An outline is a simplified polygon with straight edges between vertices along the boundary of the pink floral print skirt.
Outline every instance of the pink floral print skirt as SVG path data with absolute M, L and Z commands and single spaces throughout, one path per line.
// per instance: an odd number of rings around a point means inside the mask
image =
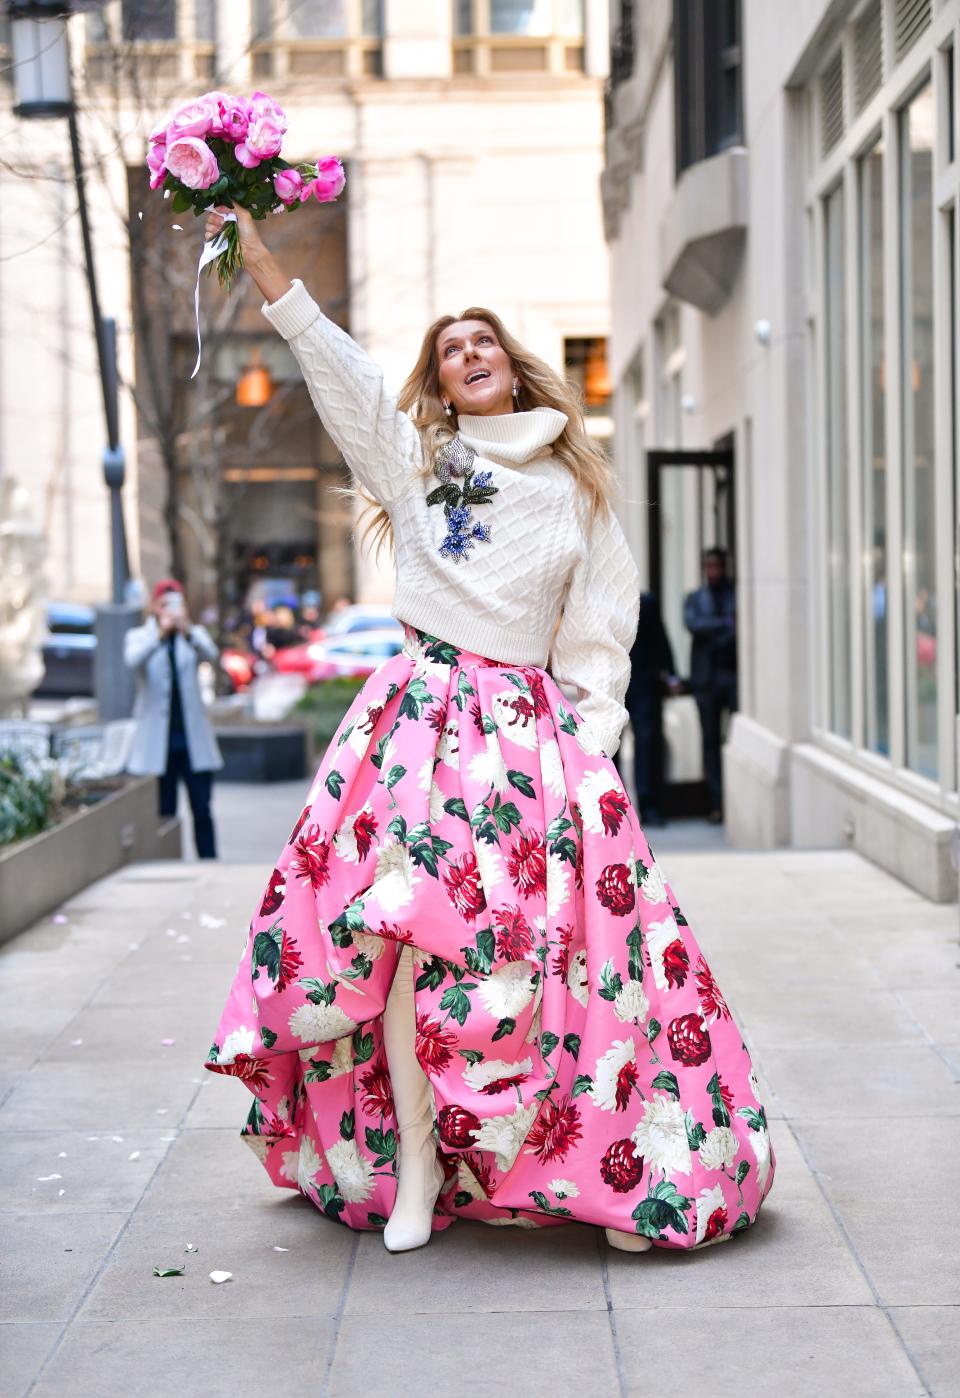
M 257 910 L 205 1067 L 243 1080 L 255 1098 L 243 1133 L 277 1186 L 300 1190 L 331 1218 L 358 1229 L 382 1227 L 393 1208 L 398 1145 L 390 1079 L 382 1043 L 382 1016 L 401 946 L 411 943 L 416 975 L 416 1054 L 433 1087 L 437 1145 L 448 1176 L 434 1215 L 437 1230 L 459 1217 L 525 1226 L 575 1220 L 643 1234 L 666 1248 L 689 1248 L 725 1239 L 751 1224 L 772 1184 L 775 1161 L 750 1059 L 728 1006 L 652 854 L 615 769 L 548 674 L 539 669 L 493 662 L 409 629 L 403 651 L 368 679 L 331 743 Z

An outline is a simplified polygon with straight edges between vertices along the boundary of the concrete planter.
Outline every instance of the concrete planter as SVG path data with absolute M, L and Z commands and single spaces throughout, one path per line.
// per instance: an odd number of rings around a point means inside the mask
M 177 818 L 159 821 L 155 777 L 132 778 L 122 789 L 103 798 L 99 803 L 68 816 L 64 821 L 43 833 L 0 850 L 0 942 L 7 940 L 56 908 L 79 891 L 127 863 L 153 859 L 175 859 L 181 857 L 180 828 Z

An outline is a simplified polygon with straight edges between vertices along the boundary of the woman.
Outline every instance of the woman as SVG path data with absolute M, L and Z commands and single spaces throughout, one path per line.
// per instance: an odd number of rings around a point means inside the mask
M 298 1188 L 330 1216 L 357 1228 L 381 1227 L 390 1252 L 419 1246 L 458 1217 L 531 1226 L 575 1219 L 603 1227 L 616 1248 L 688 1247 L 726 1238 L 753 1221 L 772 1180 L 773 1155 L 747 1052 L 722 996 L 652 856 L 611 761 L 626 715 L 622 705 L 638 603 L 637 573 L 607 501 L 608 477 L 568 386 L 480 308 L 432 325 L 398 401 L 385 391 L 380 370 L 274 261 L 247 215 L 238 210 L 246 266 L 265 298 L 264 313 L 296 354 L 318 414 L 378 511 L 375 528 L 391 531 L 396 560 L 395 614 L 408 628 L 405 648 L 366 682 L 329 748 L 261 900 L 206 1067 L 242 1078 L 256 1097 L 244 1134 L 277 1184 Z M 561 682 L 579 694 L 579 711 L 560 691 Z
M 129 632 L 125 639 L 125 660 L 138 676 L 134 736 L 127 768 L 133 774 L 159 777 L 159 815 L 175 816 L 180 781 L 186 785 L 192 812 L 195 843 L 198 859 L 216 858 L 216 845 L 211 809 L 213 772 L 224 765 L 203 705 L 198 678 L 199 661 L 217 662 L 218 650 L 204 626 L 191 624 L 181 584 L 174 579 L 163 579 L 153 589 L 150 613 L 144 625 Z

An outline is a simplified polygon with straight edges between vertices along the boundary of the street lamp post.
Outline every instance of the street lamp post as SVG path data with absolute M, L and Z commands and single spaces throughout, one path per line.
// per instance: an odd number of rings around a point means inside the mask
M 119 435 L 118 375 L 116 357 L 116 322 L 101 315 L 76 110 L 71 83 L 67 26 L 71 13 L 101 8 L 105 0 L 8 0 L 16 91 L 15 114 L 25 120 L 67 117 L 86 274 L 97 354 L 107 438 L 103 456 L 104 479 L 110 494 L 111 534 L 111 602 L 97 608 L 96 693 L 101 721 L 129 716 L 133 705 L 134 683 L 122 657 L 126 631 L 139 620 L 139 608 L 125 601 L 129 568 L 121 491 L 125 480 L 125 458 Z

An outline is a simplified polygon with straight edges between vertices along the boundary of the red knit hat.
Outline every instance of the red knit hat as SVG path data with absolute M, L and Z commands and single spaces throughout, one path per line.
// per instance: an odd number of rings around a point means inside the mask
M 152 600 L 155 604 L 161 597 L 170 592 L 183 594 L 183 587 L 178 581 L 172 578 L 166 578 L 158 581 L 152 591 Z

